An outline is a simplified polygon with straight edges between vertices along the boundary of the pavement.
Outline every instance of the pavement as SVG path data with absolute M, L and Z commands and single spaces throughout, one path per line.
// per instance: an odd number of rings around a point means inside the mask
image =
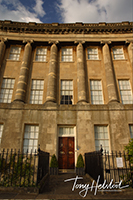
M 49 176 L 46 182 L 45 186 L 42 190 L 40 194 L 34 193 L 19 193 L 19 190 L 15 192 L 6 192 L 4 191 L 0 192 L 0 199 L 47 199 L 51 200 L 58 199 L 73 199 L 71 200 L 80 199 L 131 199 L 133 200 L 133 188 L 126 188 L 121 191 L 114 191 L 114 190 L 106 192 L 104 191 L 97 191 L 96 195 L 95 193 L 95 187 L 91 192 L 91 189 L 90 189 L 85 193 L 85 191 L 81 193 L 81 195 L 86 195 L 84 197 L 80 196 L 80 193 L 82 189 L 80 188 L 82 184 L 82 187 L 86 184 L 92 185 L 88 176 L 78 176 L 82 178 L 82 179 L 75 181 L 76 180 L 72 180 L 64 182 L 64 180 L 73 179 L 71 178 L 76 178 L 76 175 L 71 173 L 69 174 L 65 174 L 53 175 Z M 74 184 L 75 182 L 75 188 L 74 188 Z

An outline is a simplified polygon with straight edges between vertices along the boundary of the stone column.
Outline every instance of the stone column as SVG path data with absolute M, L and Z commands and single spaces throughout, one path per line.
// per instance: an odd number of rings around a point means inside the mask
M 15 101 L 20 101 L 25 102 L 25 99 L 27 87 L 28 77 L 29 73 L 30 61 L 32 50 L 31 43 L 29 40 L 26 45 L 25 44 L 23 59 L 21 65 L 19 79 L 17 84 L 17 88 L 15 97 Z
M 0 43 L 0 69 L 1 67 L 1 66 L 4 55 L 6 47 L 5 42 L 7 40 L 2 39 Z
M 131 64 L 131 65 L 133 69 L 133 42 L 129 42 L 131 43 L 128 45 L 128 53 Z
M 106 79 L 108 93 L 108 97 L 109 101 L 108 103 L 113 101 L 117 101 L 118 103 L 118 97 L 117 92 L 115 79 L 114 75 L 112 62 L 110 52 L 109 47 L 107 43 L 106 42 L 102 49 L 103 51 L 103 57 L 105 69 Z
M 78 94 L 78 103 L 81 102 L 87 102 L 86 92 L 85 79 L 85 70 L 84 63 L 83 50 L 83 46 L 80 42 L 77 47 L 77 78 Z
M 54 44 L 51 46 L 50 53 L 50 62 L 49 71 L 48 78 L 47 93 L 46 102 L 56 102 L 56 85 L 57 73 L 56 75 L 57 71 L 57 48 L 56 44 Z

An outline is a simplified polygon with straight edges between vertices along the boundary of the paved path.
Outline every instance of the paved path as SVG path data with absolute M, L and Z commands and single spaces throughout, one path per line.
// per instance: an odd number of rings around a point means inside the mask
M 76 190 L 72 191 L 72 186 L 73 188 L 74 181 L 64 182 L 64 180 L 72 178 L 74 178 L 77 176 L 74 174 L 59 174 L 59 176 L 55 176 L 53 175 L 48 177 L 44 190 L 43 188 L 42 193 L 38 194 L 19 194 L 19 192 L 17 193 L 9 193 L 1 192 L 0 195 L 0 199 L 52 199 L 77 199 L 133 199 L 133 189 L 124 189 L 123 192 L 115 192 L 117 193 L 111 192 L 106 193 L 98 192 L 97 191 L 97 195 L 94 195 L 94 191 L 90 192 L 89 190 L 88 192 L 84 198 L 83 198 L 79 195 L 79 191 L 80 193 L 81 189 L 74 189 Z M 83 176 L 83 179 L 77 181 L 77 184 L 86 184 L 86 183 L 91 185 L 88 178 L 85 176 Z M 83 192 L 82 195 L 84 194 Z

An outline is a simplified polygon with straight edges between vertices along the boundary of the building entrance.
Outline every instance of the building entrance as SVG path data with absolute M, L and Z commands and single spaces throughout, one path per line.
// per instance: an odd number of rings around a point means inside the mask
M 75 163 L 75 159 L 74 144 L 74 137 L 59 137 L 58 155 L 59 169 L 74 169 Z

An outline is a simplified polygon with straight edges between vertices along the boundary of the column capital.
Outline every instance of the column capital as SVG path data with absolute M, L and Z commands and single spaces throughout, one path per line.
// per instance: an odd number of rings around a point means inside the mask
M 51 44 L 55 44 L 55 45 L 59 43 L 58 39 L 57 41 L 55 41 L 49 40 L 48 43 Z
M 23 40 L 23 43 L 27 43 L 28 44 L 29 43 L 30 44 L 34 43 L 34 40 Z
M 84 44 L 86 42 L 84 41 L 77 41 L 77 40 L 73 42 L 76 44 Z
M 110 40 L 101 40 L 100 43 L 101 44 L 103 45 L 108 44 L 108 45 L 112 43 L 112 41 Z
M 0 39 L 2 43 L 3 41 L 4 43 L 8 41 L 8 38 L 3 38 L 3 37 Z
M 127 40 L 126 39 L 125 44 L 130 45 L 128 44 L 133 44 L 133 40 L 131 39 L 132 40 Z

